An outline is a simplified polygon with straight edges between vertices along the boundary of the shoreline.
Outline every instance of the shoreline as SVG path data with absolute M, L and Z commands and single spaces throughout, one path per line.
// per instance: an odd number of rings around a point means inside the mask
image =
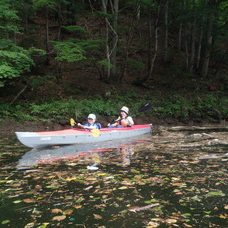
M 8 120 L 1 123 L 0 124 L 1 131 L 0 134 L 2 136 L 8 136 L 15 135 L 15 132 L 20 131 L 27 131 L 31 132 L 40 131 L 51 131 L 68 129 L 71 127 L 69 123 L 64 125 L 57 122 L 53 122 L 43 123 L 31 121 L 26 121 L 23 123 L 19 123 L 14 121 L 10 121 Z M 189 129 L 194 126 L 197 127 L 208 127 L 227 130 L 228 132 L 228 125 L 226 121 L 226 120 L 221 121 L 211 122 L 205 120 L 201 120 L 201 121 L 202 122 L 189 120 L 190 121 L 182 121 L 174 119 L 160 119 L 156 118 L 151 121 L 153 125 L 153 132 L 160 132 L 160 128 L 163 127 L 167 128 L 175 126 L 176 127 L 181 127 L 181 126 L 186 128 Z M 136 124 L 143 124 L 150 123 L 150 121 L 148 121 L 138 120 Z

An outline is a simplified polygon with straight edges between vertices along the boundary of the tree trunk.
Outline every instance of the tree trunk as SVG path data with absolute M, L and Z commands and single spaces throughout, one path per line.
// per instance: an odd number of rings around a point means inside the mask
M 182 28 L 183 26 L 181 21 L 179 27 L 178 40 L 178 50 L 181 51 L 182 43 Z
M 149 45 L 150 45 L 149 52 L 149 60 L 148 73 L 146 77 L 145 76 L 141 83 L 143 84 L 145 82 L 151 79 L 152 77 L 155 61 L 157 56 L 158 46 L 158 25 L 160 13 L 161 6 L 159 4 L 157 7 L 157 13 L 154 24 L 154 36 L 153 38 L 152 31 L 152 18 L 150 14 L 149 15 L 149 30 L 150 30 L 149 34 L 150 38 Z M 151 55 L 152 51 L 152 44 L 154 44 L 154 50 L 153 56 Z
M 196 28 L 197 24 L 196 15 L 196 10 L 194 10 L 195 14 L 195 18 L 193 22 L 191 32 L 192 30 L 191 37 L 191 48 L 190 59 L 190 63 L 189 68 L 191 73 L 193 72 L 195 60 L 196 44 Z M 193 7 L 195 9 L 196 9 L 195 2 L 195 0 L 194 0 Z
M 198 43 L 197 53 L 196 62 L 196 71 L 200 70 L 199 69 L 201 58 L 202 43 L 203 37 L 203 35 L 204 31 L 203 33 L 204 16 L 203 16 L 200 28 L 200 32 L 198 33 L 200 33 Z
M 204 52 L 202 68 L 201 69 L 201 75 L 204 79 L 207 76 L 208 72 L 209 65 L 210 59 L 211 50 L 212 42 L 212 38 L 213 40 L 212 34 L 213 24 L 212 15 L 209 15 L 207 19 L 207 25 L 206 40 L 206 44 Z
M 109 40 L 109 22 L 107 17 L 105 17 L 105 38 L 106 54 L 106 60 L 108 64 L 107 65 L 105 72 L 105 78 L 108 82 L 110 78 L 110 68 L 111 70 L 110 63 L 111 63 L 110 59 L 110 55 Z M 104 13 L 107 13 L 107 8 L 108 0 L 102 0 L 102 9 Z
M 47 5 L 46 7 L 46 13 L 45 11 L 46 19 L 46 64 L 49 65 L 49 20 L 48 15 L 49 13 Z
M 112 65 L 111 72 L 110 71 L 111 75 L 112 78 L 116 78 L 117 74 L 117 61 L 116 59 L 117 55 L 117 51 L 118 35 L 116 31 L 117 26 L 118 22 L 118 18 L 119 4 L 118 6 L 119 0 L 114 0 L 113 9 L 114 18 L 113 19 L 112 35 L 111 48 L 112 46 L 112 51 L 110 56 L 110 60 Z
M 165 38 L 164 45 L 164 62 L 167 63 L 168 61 L 168 7 L 169 1 L 167 0 L 166 4 L 165 5 L 165 22 L 164 20 L 165 26 L 165 36 L 164 40 Z

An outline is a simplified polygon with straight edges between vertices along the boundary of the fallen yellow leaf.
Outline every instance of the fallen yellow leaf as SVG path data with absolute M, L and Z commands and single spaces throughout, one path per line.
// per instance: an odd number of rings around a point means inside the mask
M 123 186 L 121 187 L 117 188 L 121 190 L 128 189 L 128 187 L 127 186 Z
M 95 219 L 102 219 L 102 216 L 97 214 L 93 214 Z
M 61 221 L 65 219 L 66 219 L 66 215 L 62 215 L 60 216 L 56 216 L 51 219 L 54 221 Z
M 23 202 L 28 203 L 33 203 L 37 201 L 34 199 L 24 199 Z
M 166 219 L 165 222 L 169 224 L 172 224 L 177 222 L 177 220 L 175 219 Z
M 69 210 L 65 210 L 63 213 L 67 215 L 69 215 L 73 213 L 73 210 L 71 209 L 67 209 Z
M 57 213 L 55 214 L 59 213 L 62 213 L 62 210 L 60 209 L 54 208 L 56 209 L 52 209 L 51 212 L 52 213 Z
M 228 218 L 228 214 L 220 214 L 220 216 L 219 217 L 223 219 L 227 219 Z
M 73 207 L 77 209 L 82 208 L 82 205 L 76 205 Z
M 96 175 L 100 176 L 104 176 L 108 174 L 106 173 L 99 173 Z
M 33 222 L 26 224 L 24 228 L 30 228 L 35 226 L 35 223 Z

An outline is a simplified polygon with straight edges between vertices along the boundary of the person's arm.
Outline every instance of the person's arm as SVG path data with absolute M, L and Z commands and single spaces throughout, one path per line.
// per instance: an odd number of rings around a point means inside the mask
M 78 126 L 82 128 L 87 130 L 98 129 L 98 128 L 97 124 L 91 125 L 87 123 L 83 125 L 79 123 Z
M 111 124 L 109 122 L 108 126 L 117 126 L 119 121 L 121 120 L 121 119 L 120 115 L 114 122 L 115 123 Z
M 132 126 L 134 125 L 134 123 L 133 118 L 130 116 L 127 117 L 127 119 L 129 124 L 127 125 Z

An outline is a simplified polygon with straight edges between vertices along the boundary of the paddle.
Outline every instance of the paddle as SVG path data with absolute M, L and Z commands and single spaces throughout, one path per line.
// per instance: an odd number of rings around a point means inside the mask
M 143 112 L 147 111 L 152 108 L 152 104 L 150 103 L 145 103 L 147 104 L 143 104 L 137 111 L 138 112 Z M 117 121 L 114 121 L 114 123 L 119 122 L 119 120 L 115 120 Z
M 151 103 L 147 103 L 143 105 L 136 111 L 140 112 L 144 112 L 152 108 L 152 104 Z
M 88 129 L 92 134 L 94 137 L 98 137 L 100 134 L 100 130 L 98 129 Z M 71 127 L 74 127 L 76 123 L 74 119 L 72 118 L 71 117 L 70 122 Z

